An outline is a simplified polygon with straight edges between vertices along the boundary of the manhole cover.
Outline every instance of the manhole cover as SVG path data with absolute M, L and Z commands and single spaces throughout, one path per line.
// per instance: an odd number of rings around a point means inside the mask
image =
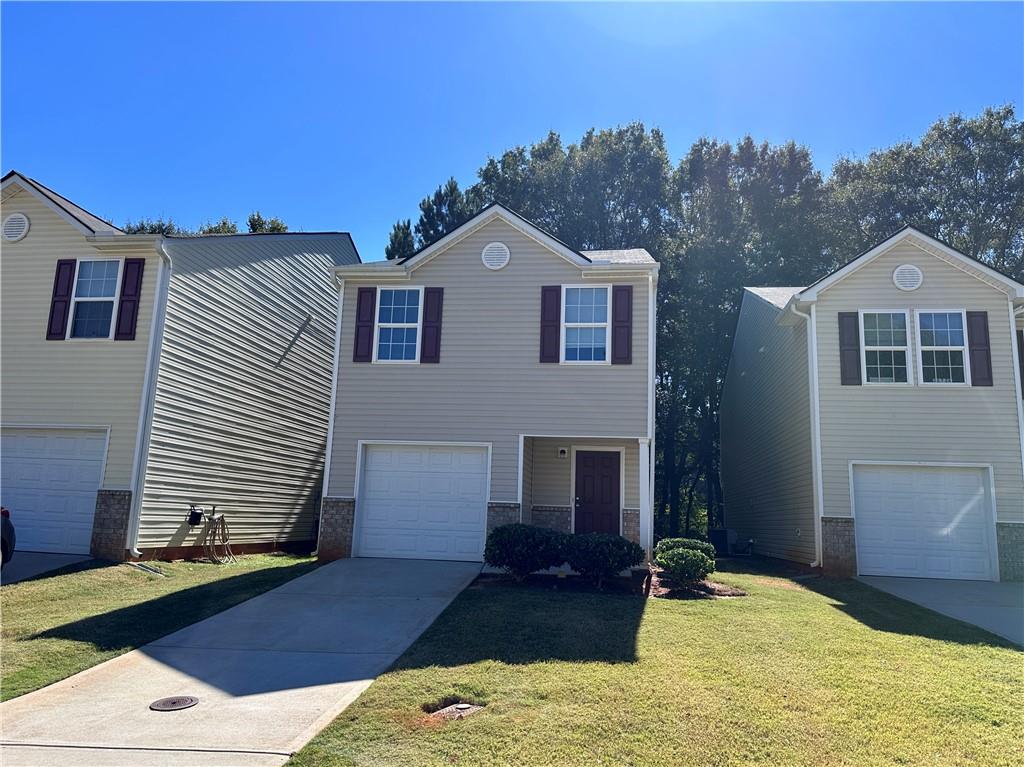
M 440 709 L 430 715 L 437 718 L 452 719 L 462 719 L 479 711 L 484 707 L 466 703 L 459 703 Z
M 149 709 L 156 711 L 174 711 L 189 708 L 198 704 L 199 699 L 193 696 L 174 696 L 157 700 L 150 704 Z

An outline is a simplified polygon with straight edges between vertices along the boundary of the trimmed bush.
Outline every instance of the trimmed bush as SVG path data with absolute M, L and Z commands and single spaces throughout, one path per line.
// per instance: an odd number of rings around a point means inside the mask
M 622 571 L 640 564 L 644 558 L 644 551 L 641 546 L 618 535 L 597 533 L 568 536 L 566 558 L 571 568 L 582 576 L 593 582 L 600 589 L 604 580 L 615 576 Z
M 716 557 L 717 553 L 714 545 L 708 542 L 696 539 L 684 538 L 666 538 L 659 541 L 655 548 L 654 553 L 655 558 L 669 551 L 679 549 L 685 549 L 698 551 L 702 553 L 713 561 Z
M 522 524 L 510 524 L 495 528 L 488 536 L 483 557 L 487 565 L 504 569 L 518 581 L 523 581 L 530 573 L 561 565 L 566 561 L 566 535 L 550 529 Z
M 702 552 L 688 548 L 674 548 L 659 554 L 654 561 L 674 581 L 681 584 L 690 583 L 704 580 L 709 574 L 715 570 L 715 561 Z

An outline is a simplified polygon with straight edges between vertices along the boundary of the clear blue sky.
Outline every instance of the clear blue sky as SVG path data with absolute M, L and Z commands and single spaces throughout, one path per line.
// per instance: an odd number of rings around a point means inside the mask
M 115 223 L 143 216 L 169 216 L 189 227 L 225 215 L 241 222 L 252 209 L 281 217 L 294 229 L 351 231 L 365 259 L 380 258 L 394 219 L 415 216 L 419 199 L 451 175 L 468 185 L 488 155 L 537 140 L 553 128 L 569 143 L 590 126 L 608 127 L 636 120 L 663 129 L 675 162 L 701 134 L 732 140 L 745 134 L 775 142 L 793 139 L 809 146 L 824 170 L 841 154 L 858 154 L 920 135 L 937 117 L 1012 101 L 1020 111 L 1024 94 L 1024 4 L 805 5 L 560 5 L 153 4 L 69 5 L 2 4 L 2 166 L 26 172 Z

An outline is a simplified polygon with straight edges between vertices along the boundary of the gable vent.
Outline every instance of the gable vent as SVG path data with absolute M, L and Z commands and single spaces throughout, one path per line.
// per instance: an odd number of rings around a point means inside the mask
M 30 224 L 28 217 L 21 213 L 13 213 L 4 219 L 2 225 L 2 232 L 4 241 L 16 242 L 24 238 L 28 232 Z
M 920 287 L 923 281 L 923 274 L 919 268 L 911 264 L 904 264 L 897 267 L 893 273 L 893 281 L 897 288 L 903 291 L 913 291 Z
M 491 242 L 483 248 L 481 256 L 484 266 L 491 270 L 498 270 L 504 267 L 509 263 L 510 257 L 510 252 L 508 247 L 502 242 Z

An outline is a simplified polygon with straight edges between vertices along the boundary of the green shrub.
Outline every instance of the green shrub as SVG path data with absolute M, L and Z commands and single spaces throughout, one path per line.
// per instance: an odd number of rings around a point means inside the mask
M 524 580 L 530 573 L 561 565 L 566 561 L 566 535 L 550 529 L 522 524 L 509 524 L 494 529 L 488 536 L 485 548 L 484 559 L 488 565 L 505 569 L 518 581 Z
M 640 564 L 644 558 L 644 551 L 641 546 L 618 535 L 597 533 L 589 533 L 569 536 L 567 544 L 567 561 L 571 568 L 582 576 L 594 582 L 597 587 L 601 587 L 605 579 L 613 577 L 622 571 Z
M 654 552 L 655 558 L 669 551 L 679 549 L 685 549 L 698 551 L 713 560 L 716 558 L 717 553 L 715 547 L 711 543 L 697 539 L 683 538 L 666 538 L 659 541 L 655 548 Z
M 709 574 L 715 570 L 715 561 L 702 552 L 688 548 L 674 548 L 657 555 L 654 562 L 664 570 L 671 580 L 681 584 L 704 580 Z

